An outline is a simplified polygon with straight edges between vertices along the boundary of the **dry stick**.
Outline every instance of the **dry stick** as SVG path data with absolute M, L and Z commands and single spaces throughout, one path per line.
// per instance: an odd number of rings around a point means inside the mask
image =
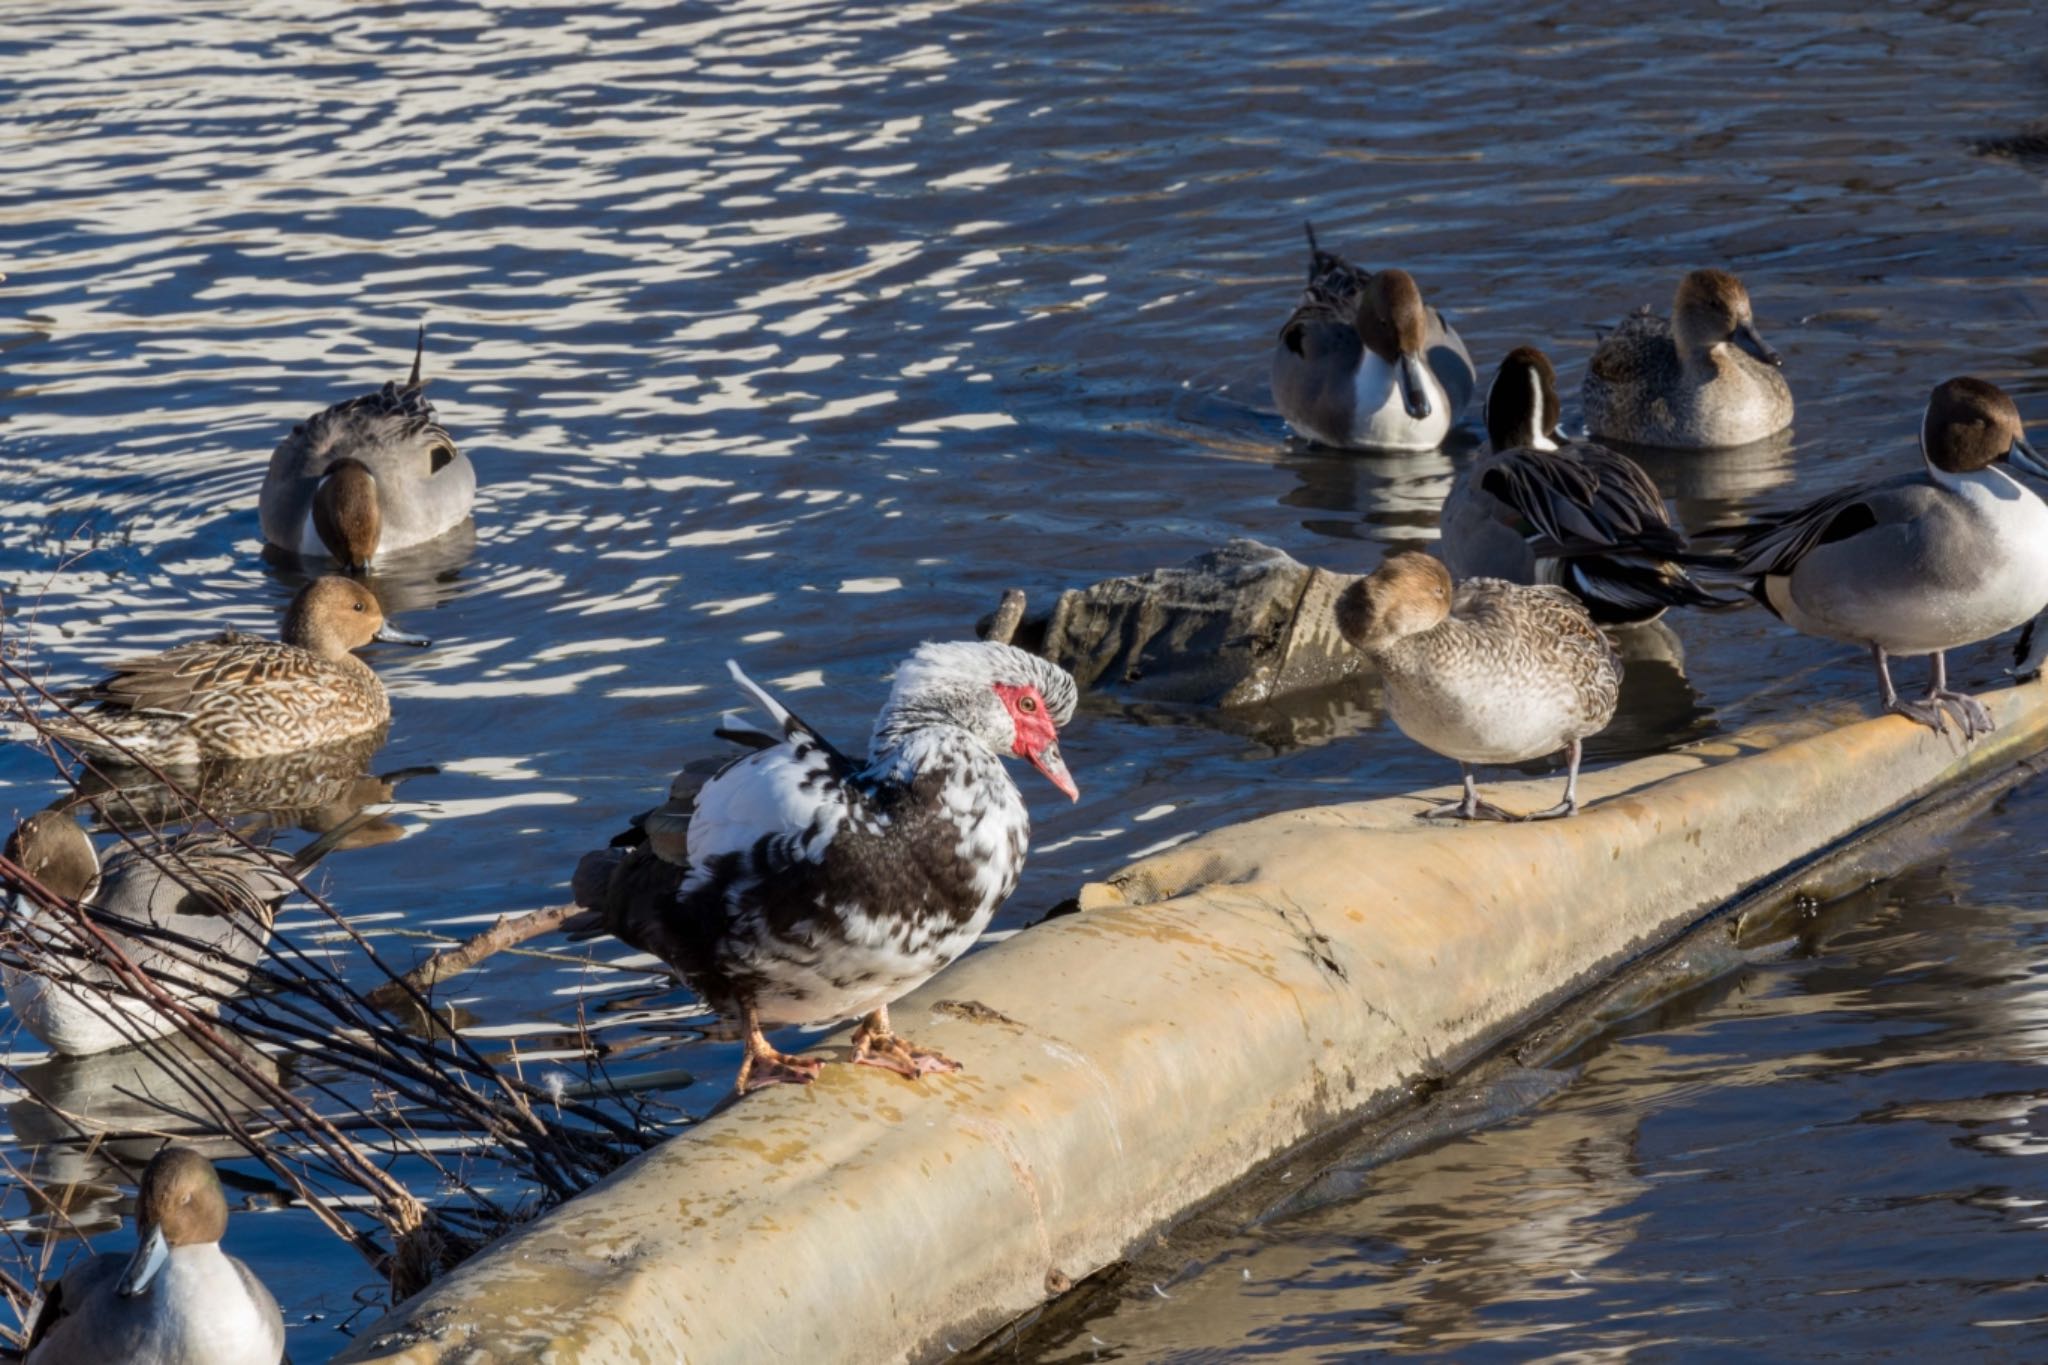
M 389 981 L 368 992 L 366 998 L 372 1005 L 388 1010 L 404 1006 L 410 993 L 425 997 L 440 981 L 462 972 L 488 956 L 559 928 L 563 922 L 579 912 L 581 907 L 567 903 L 516 916 L 501 916 L 489 929 L 475 935 L 458 946 L 436 954 L 393 981 Z
M 1010 644 L 1022 621 L 1026 603 L 1025 593 L 1016 587 L 1005 590 L 992 619 L 986 639 L 991 643 Z
M 43 701 L 99 737 L 113 751 L 179 797 L 189 809 L 219 828 L 226 837 L 254 852 L 257 847 L 232 828 L 211 817 L 181 786 L 155 763 L 109 735 L 10 662 L 0 659 L 0 670 L 9 676 L 5 684 L 21 713 L 35 726 L 48 749 L 50 738 L 21 696 L 13 680 L 25 682 Z M 531 1111 L 530 1100 L 541 1092 L 517 1076 L 508 1077 L 489 1065 L 459 1033 L 452 1034 L 452 1047 L 463 1055 L 457 1065 L 495 1083 L 529 1133 L 538 1141 L 552 1148 L 559 1145 L 559 1135 L 540 1121 Z M 328 916 L 401 992 L 406 989 L 398 975 L 387 966 L 371 944 L 299 875 L 287 871 L 284 875 L 309 902 Z M 120 838 L 176 881 L 184 880 L 169 872 L 154 850 L 145 848 L 124 829 L 116 829 Z M 598 1112 L 575 1106 L 578 1116 L 629 1136 L 637 1135 Z M 88 755 L 67 741 L 63 741 L 73 758 L 83 763 L 89 772 L 100 773 Z M 418 1011 L 431 1018 L 431 1003 L 417 992 L 409 992 Z M 322 964 L 308 963 L 314 973 L 332 978 L 334 974 Z

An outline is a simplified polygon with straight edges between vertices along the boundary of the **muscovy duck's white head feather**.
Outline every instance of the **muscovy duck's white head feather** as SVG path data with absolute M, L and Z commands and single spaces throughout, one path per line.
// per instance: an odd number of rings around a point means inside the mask
M 1079 693 L 1071 676 L 1059 666 L 1017 647 L 986 641 L 923 643 L 898 668 L 888 700 L 877 717 L 872 748 L 878 753 L 907 731 L 933 724 L 947 724 L 970 730 L 1000 756 L 1011 752 L 1015 731 L 1012 717 L 995 686 L 1032 687 L 1040 693 L 1055 725 L 1064 725 L 1075 713 Z

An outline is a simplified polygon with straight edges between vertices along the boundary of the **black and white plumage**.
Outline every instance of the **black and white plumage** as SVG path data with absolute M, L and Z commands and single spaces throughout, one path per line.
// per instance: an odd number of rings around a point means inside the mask
M 856 1058 L 916 1075 L 953 1064 L 903 1043 L 888 1031 L 886 1007 L 969 949 L 1018 882 L 1031 828 L 1024 800 L 1002 763 L 1006 755 L 1026 759 L 1069 797 L 1077 795 L 1057 743 L 1057 729 L 1075 713 L 1077 689 L 1066 671 L 1019 648 L 991 643 L 923 644 L 899 669 L 863 762 L 849 757 L 730 664 L 735 679 L 775 721 L 776 733 L 721 732 L 755 747 L 694 791 L 674 790 L 669 804 L 643 818 L 628 845 L 587 856 L 576 877 L 576 898 L 592 912 L 571 925 L 580 932 L 600 928 L 672 965 L 713 1008 L 742 1026 L 749 1052 L 739 1083 L 809 1079 L 818 1063 L 781 1056 L 761 1038 L 761 1027 L 862 1018 Z
M 1671 521 L 1656 485 L 1634 460 L 1594 442 L 1567 439 L 1558 430 L 1560 407 L 1553 368 L 1540 349 L 1524 346 L 1505 356 L 1486 398 L 1486 423 L 1492 450 L 1466 469 L 1441 509 L 1441 555 L 1457 580 L 1487 576 L 1521 584 L 1562 586 L 1580 598 L 1599 625 L 1622 626 L 1652 622 L 1670 606 L 1725 606 L 1734 604 L 1703 589 L 1680 560 L 1687 552 L 1687 538 Z

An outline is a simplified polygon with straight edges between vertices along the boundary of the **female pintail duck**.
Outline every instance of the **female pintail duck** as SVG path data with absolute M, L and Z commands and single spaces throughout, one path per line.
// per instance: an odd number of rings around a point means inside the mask
M 1462 340 L 1440 312 L 1426 305 L 1413 278 L 1401 269 L 1364 272 L 1337 255 L 1319 249 L 1311 226 L 1307 231 L 1311 255 L 1306 289 L 1279 334 L 1272 359 L 1271 386 L 1276 404 L 1290 427 L 1304 438 L 1334 446 L 1399 451 L 1435 450 L 1455 424 L 1474 388 L 1474 368 Z
M 76 721 L 47 723 L 46 730 L 96 757 L 123 763 L 122 748 L 158 764 L 184 765 L 208 758 L 250 758 L 321 746 L 381 727 L 389 720 L 389 698 L 374 672 L 351 652 L 375 641 L 425 646 L 428 640 L 389 628 L 375 594 L 359 582 L 332 574 L 310 582 L 292 601 L 279 642 L 233 631 L 117 665 L 114 673 L 81 693 L 78 700 L 99 703 Z
M 410 377 L 403 387 L 388 381 L 380 391 L 335 404 L 294 428 L 273 454 L 259 499 L 260 524 L 267 544 L 305 559 L 331 559 L 348 572 L 362 572 L 380 556 L 435 540 L 470 517 L 476 489 L 475 469 L 442 426 L 424 394 L 421 373 L 423 326 Z
M 264 949 L 277 912 L 300 878 L 369 816 L 356 817 L 294 855 L 255 849 L 218 833 L 194 832 L 145 851 L 122 846 L 101 865 L 90 840 L 70 814 L 46 809 L 21 822 L 6 845 L 6 857 L 54 895 L 87 906 L 101 929 L 129 962 L 184 1006 L 203 1015 L 215 1013 L 221 1000 L 241 992 Z M 37 968 L 0 964 L 0 985 L 16 1017 L 37 1039 L 63 1056 L 89 1055 L 164 1036 L 178 1028 L 176 1017 L 135 994 L 114 969 L 87 956 L 70 934 L 18 889 L 9 905 L 10 926 L 27 945 L 23 956 Z
M 48 1291 L 28 1334 L 26 1365 L 112 1365 L 116 1362 L 156 1365 L 279 1365 L 286 1348 L 282 1315 L 272 1295 L 242 1262 L 220 1249 L 228 1220 L 227 1202 L 213 1165 L 191 1148 L 165 1147 L 151 1160 L 142 1177 L 136 1211 L 139 1245 L 131 1255 L 100 1253 L 74 1266 Z
M 1560 407 L 1552 365 L 1539 349 L 1523 346 L 1506 356 L 1485 399 L 1485 417 L 1492 451 L 1466 470 L 1441 508 L 1441 555 L 1455 578 L 1494 577 L 1521 584 L 1554 584 L 1567 588 L 1585 604 L 1596 622 L 1615 627 L 1654 621 L 1668 607 L 1729 605 L 1700 586 L 1675 557 L 1686 550 L 1686 538 L 1671 522 L 1658 488 L 1634 461 L 1595 443 L 1569 440 L 1558 432 Z
M 1614 715 L 1623 668 L 1616 652 L 1577 599 L 1558 587 L 1517 585 L 1494 579 L 1472 579 L 1456 587 L 1443 563 L 1419 551 L 1390 554 L 1373 573 L 1347 586 L 1336 604 L 1336 622 L 1344 638 L 1371 658 L 1381 673 L 1388 714 L 1407 737 L 1461 764 L 1464 796 L 1420 813 L 1426 818 L 1546 819 L 1569 816 L 1577 810 L 1576 785 L 1584 738 L 1603 729 Z M 1514 816 L 1477 797 L 1472 765 L 1519 763 L 1561 750 L 1568 754 L 1568 776 L 1563 799 L 1555 806 L 1527 816 Z
M 1737 276 L 1715 268 L 1688 273 L 1677 289 L 1670 321 L 1643 311 L 1629 317 L 1601 341 L 1588 365 L 1581 398 L 1591 438 L 1677 448 L 1735 447 L 1758 441 L 1788 427 L 1793 419 L 1793 398 L 1779 369 L 1782 359 L 1763 339 L 1754 324 L 1749 294 Z
M 2028 444 L 2016 406 L 2002 390 L 1986 381 L 1962 376 L 1935 388 L 1919 429 L 1925 470 L 1836 492 L 1781 518 L 1753 527 L 1734 550 L 1738 571 L 1752 579 L 1752 592 L 1772 612 L 1802 632 L 1868 647 L 1877 666 L 1882 705 L 1939 731 L 1953 715 L 1967 740 L 1994 727 L 1981 702 L 1947 687 L 1944 651 L 1986 639 L 2027 622 L 2048 606 L 2048 504 L 1996 465 L 2006 463 L 2048 478 L 2048 462 Z M 1887 666 L 1892 655 L 1932 655 L 1931 687 L 1920 700 L 1899 700 Z

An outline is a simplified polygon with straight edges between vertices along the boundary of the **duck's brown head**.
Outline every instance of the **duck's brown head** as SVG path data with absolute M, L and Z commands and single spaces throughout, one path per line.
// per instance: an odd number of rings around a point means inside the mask
M 1433 403 L 1423 378 L 1427 363 L 1426 348 L 1428 314 L 1418 285 L 1406 271 L 1395 268 L 1377 271 L 1361 295 L 1355 325 L 1362 343 L 1379 359 L 1396 368 L 1406 412 L 1413 419 L 1429 417 Z
M 348 573 L 360 573 L 368 569 L 378 547 L 381 535 L 381 514 L 377 481 L 366 463 L 347 457 L 330 465 L 315 492 L 311 512 L 314 529 L 329 555 Z
M 1452 575 L 1442 562 L 1423 552 L 1405 551 L 1387 556 L 1376 570 L 1348 586 L 1338 598 L 1335 611 L 1339 631 L 1351 645 L 1369 654 L 1399 639 L 1433 629 L 1449 616 L 1453 587 Z
M 1672 322 L 1675 341 L 1682 355 L 1706 357 L 1717 345 L 1730 344 L 1772 367 L 1783 364 L 1780 355 L 1764 341 L 1755 325 L 1749 295 L 1741 280 L 1730 272 L 1711 268 L 1692 271 L 1681 281 L 1674 299 Z
M 1987 381 L 1967 376 L 1950 379 L 1935 388 L 1922 418 L 1921 441 L 1924 456 L 1933 468 L 1956 474 L 1975 472 L 2003 460 L 2037 477 L 2048 477 L 2048 461 L 2028 443 L 2017 404 L 1999 387 Z
M 379 599 L 365 583 L 341 575 L 325 575 L 306 585 L 290 605 L 282 632 L 282 640 L 325 658 L 336 659 L 376 641 L 422 646 L 432 643 L 424 637 L 400 632 L 387 625 Z
M 59 810 L 42 810 L 21 822 L 8 840 L 4 854 L 53 894 L 75 901 L 84 899 L 99 877 L 99 866 L 91 841 L 73 817 Z
M 137 1204 L 139 1244 L 116 1288 L 122 1297 L 131 1298 L 144 1293 L 161 1270 L 173 1248 L 220 1242 L 229 1218 L 224 1194 L 213 1164 L 192 1148 L 169 1146 L 158 1152 L 143 1173 Z

